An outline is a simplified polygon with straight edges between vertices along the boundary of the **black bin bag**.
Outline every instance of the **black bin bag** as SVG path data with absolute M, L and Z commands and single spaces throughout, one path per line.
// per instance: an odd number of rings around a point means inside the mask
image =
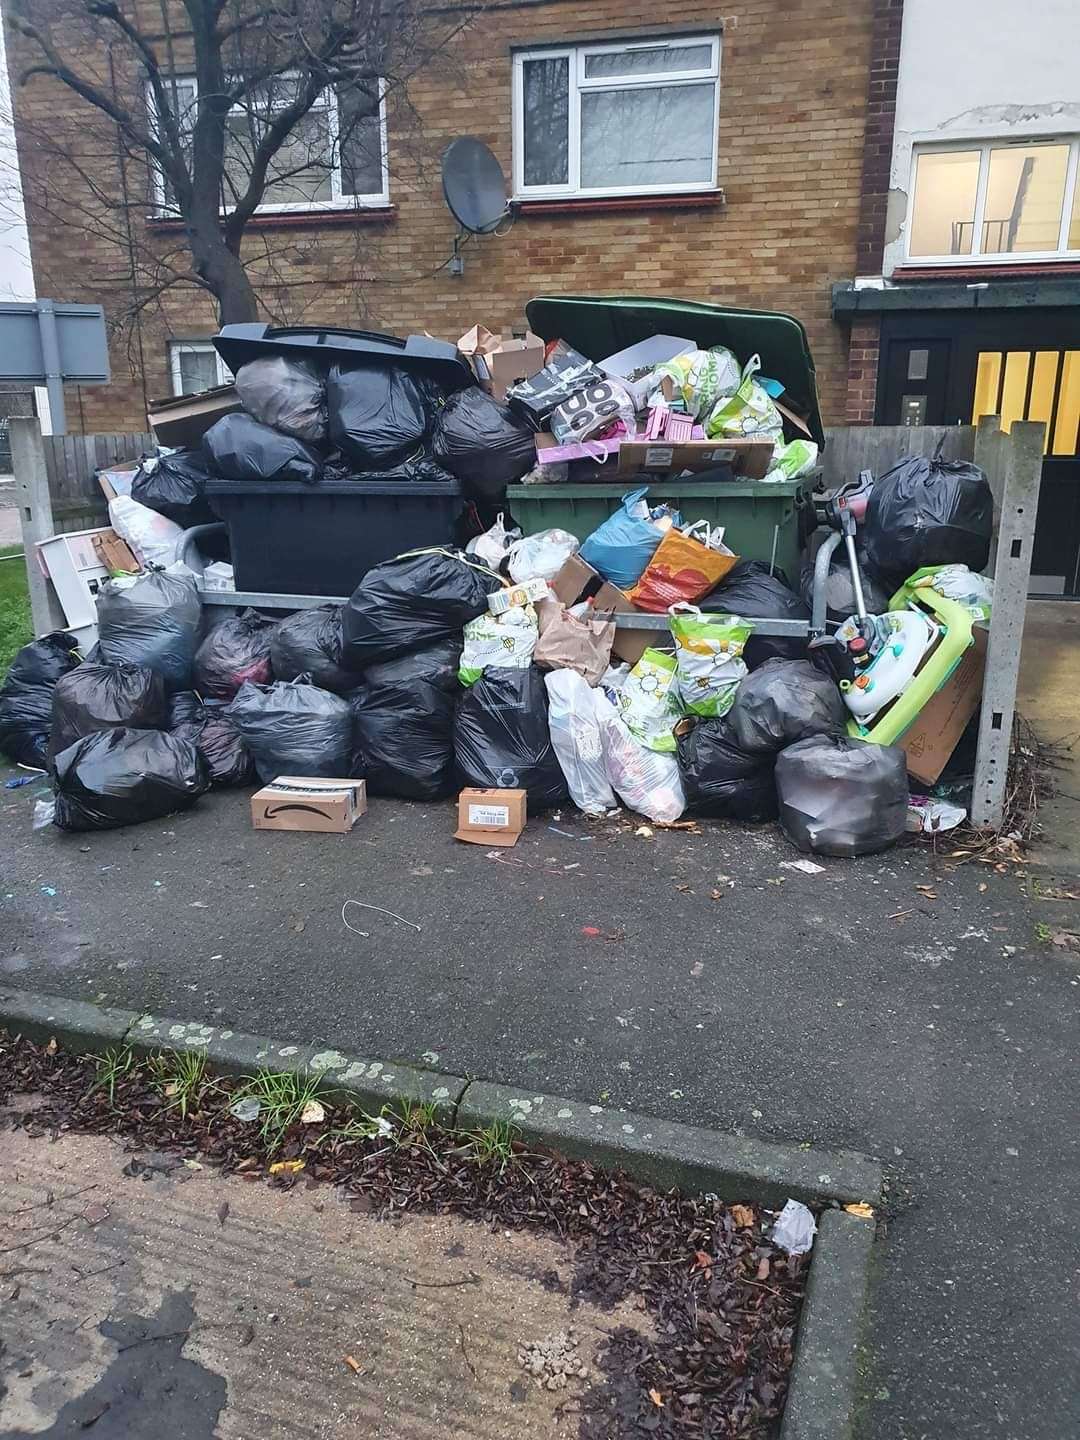
M 44 769 L 48 762 L 48 739 L 52 724 L 53 693 L 58 680 L 79 665 L 78 642 L 73 636 L 62 631 L 55 631 L 31 642 L 19 650 L 12 661 L 0 689 L 0 750 L 17 764 Z
M 849 714 L 836 683 L 808 661 L 786 661 L 773 659 L 740 681 L 732 706 L 726 717 L 728 731 L 738 746 L 748 754 L 772 754 L 808 736 L 844 730 Z
M 523 669 L 488 668 L 476 683 L 466 691 L 459 703 L 454 727 L 454 752 L 458 778 L 463 787 L 525 789 L 530 814 L 545 810 L 569 800 L 565 779 L 549 738 L 547 692 L 542 673 L 533 666 Z
M 433 645 L 365 667 L 363 677 L 365 684 L 372 686 L 382 685 L 404 687 L 416 682 L 425 682 L 438 689 L 456 696 L 461 688 L 458 673 L 463 645 L 463 636 L 459 633 Z
M 224 713 L 236 727 L 253 758 L 260 779 L 265 783 L 283 775 L 331 778 L 350 778 L 352 761 L 352 714 L 347 700 L 314 686 L 305 675 L 292 682 L 276 682 L 267 686 L 245 683 Z
M 776 781 L 781 825 L 788 838 L 802 851 L 844 857 L 852 857 L 879 852 L 898 842 L 905 833 L 908 798 L 906 754 L 899 746 L 880 746 L 844 735 L 818 735 L 802 740 L 783 751 L 776 762 Z
M 682 722 L 676 727 L 678 765 L 689 812 L 701 816 L 746 822 L 772 820 L 778 817 L 773 755 L 743 751 L 732 735 L 725 718 Z
M 304 441 L 261 424 L 246 413 L 237 412 L 223 417 L 204 434 L 202 444 L 208 466 L 215 476 L 228 480 L 262 482 L 280 481 L 314 484 L 322 478 L 322 455 Z
M 974 572 L 982 572 L 988 563 L 993 527 L 993 499 L 986 475 L 979 467 L 967 462 L 951 462 L 908 455 L 874 481 L 863 531 L 869 567 L 892 592 L 921 567 L 950 563 L 964 564 Z
M 832 555 L 825 585 L 826 619 L 839 623 L 857 613 L 855 592 L 845 546 L 841 545 Z M 866 559 L 865 545 L 857 542 L 857 556 L 866 612 L 872 615 L 881 614 L 887 611 L 891 594 L 875 577 Z M 801 572 L 800 589 L 803 600 L 812 613 L 815 569 L 813 560 L 808 560 Z
M 327 432 L 326 387 L 323 377 L 312 362 L 292 359 L 283 355 L 261 355 L 240 366 L 236 373 L 234 385 L 244 411 L 263 425 L 310 443 L 325 442 Z
M 431 382 L 398 367 L 373 365 L 358 367 L 334 366 L 330 373 L 327 389 L 330 441 L 362 471 L 384 470 L 399 464 L 420 449 L 432 423 L 437 393 Z
M 402 684 L 373 684 L 366 680 L 349 696 L 353 714 L 354 754 L 353 773 L 366 776 L 369 794 L 428 801 L 446 798 L 455 790 L 454 753 L 454 724 L 456 696 L 419 677 Z
M 210 788 L 210 775 L 205 758 L 192 742 L 158 730 L 119 728 L 84 737 L 56 757 L 54 823 L 63 830 L 80 831 L 109 829 L 161 818 L 187 808 Z
M 49 757 L 53 758 L 79 740 L 93 733 L 117 728 L 158 729 L 167 724 L 167 702 L 161 677 L 146 666 L 84 663 L 61 677 L 54 687 Z
M 433 451 L 435 460 L 460 479 L 468 496 L 481 501 L 498 502 L 506 488 L 527 473 L 536 463 L 535 433 L 508 408 L 478 388 L 472 387 L 454 393 L 440 411 L 434 428 Z
M 131 499 L 165 516 L 186 529 L 198 525 L 212 523 L 217 520 L 205 497 L 205 485 L 208 475 L 205 457 L 200 450 L 172 450 L 162 447 L 155 454 L 144 457 L 132 481 Z
M 249 681 L 263 685 L 271 680 L 271 637 L 278 623 L 249 608 L 222 621 L 209 632 L 196 652 L 193 669 L 193 688 L 205 699 L 231 700 L 242 684 Z
M 146 665 L 161 676 L 167 691 L 190 689 L 201 615 L 201 601 L 195 576 L 179 568 L 175 570 L 152 570 L 134 577 L 122 577 L 106 582 L 98 593 L 97 606 L 100 657 L 104 663 Z
M 225 713 L 225 704 L 219 701 L 202 701 L 195 692 L 176 693 L 169 700 L 167 728 L 171 735 L 193 742 L 203 755 L 209 768 L 212 785 L 216 788 L 254 784 L 257 778 L 253 760 L 243 743 L 238 729 Z
M 487 596 L 504 585 L 498 575 L 452 549 L 430 549 L 406 553 L 369 570 L 346 604 L 342 612 L 343 663 L 354 670 L 458 637 L 465 623 L 487 610 Z
M 341 605 L 326 605 L 298 611 L 275 624 L 270 636 L 271 671 L 277 680 L 293 680 L 300 674 L 309 674 L 314 685 L 342 695 L 357 685 L 357 674 L 342 665 L 342 640 Z
M 744 561 L 735 567 L 721 584 L 699 603 L 700 608 L 709 612 L 728 613 L 747 619 L 755 618 L 810 621 L 809 607 L 780 577 L 770 574 L 768 564 L 756 561 Z M 759 634 L 755 631 L 747 642 L 742 656 L 751 672 L 770 659 L 798 660 L 806 656 L 807 636 L 774 636 Z

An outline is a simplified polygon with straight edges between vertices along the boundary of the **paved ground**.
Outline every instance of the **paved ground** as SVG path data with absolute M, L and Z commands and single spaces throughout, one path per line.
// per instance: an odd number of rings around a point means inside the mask
M 556 1420 L 559 1403 L 574 1405 L 588 1382 L 574 1379 L 562 1393 L 538 1388 L 517 1363 L 518 1348 L 575 1329 L 581 1359 L 591 1367 L 600 1342 L 619 1323 L 648 1328 L 645 1313 L 631 1302 L 602 1314 L 587 1303 L 570 1310 L 568 1254 L 553 1241 L 441 1219 L 414 1218 L 391 1226 L 354 1213 L 328 1188 L 283 1192 L 183 1169 L 145 1179 L 122 1174 L 129 1157 L 110 1140 L 65 1136 L 54 1144 L 9 1131 L 4 1138 L 4 1183 L 0 1199 L 0 1427 L 9 1440 L 89 1434 L 97 1440 L 324 1440 L 361 1435 L 373 1440 L 517 1440 L 520 1435 L 550 1440 L 576 1432 L 576 1421 Z
M 970 864 L 947 875 L 925 851 L 900 851 L 862 862 L 828 861 L 812 876 L 784 867 L 797 856 L 772 829 L 709 828 L 700 835 L 608 828 L 595 837 L 573 817 L 533 821 L 515 850 L 491 852 L 452 841 L 453 809 L 378 802 L 351 837 L 254 834 L 243 794 L 220 794 L 167 823 L 87 837 L 29 830 L 35 786 L 0 794 L 0 976 L 19 986 L 147 1008 L 398 1058 L 727 1130 L 864 1150 L 889 1163 L 892 1212 L 876 1289 L 861 1440 L 1057 1440 L 1080 1425 L 1080 1392 L 1061 1383 L 1076 1367 L 1080 1240 L 1073 1219 L 1078 1174 L 1074 1046 L 1080 955 L 1036 938 L 1080 925 L 1080 904 L 1030 897 L 1024 881 Z M 340 907 L 350 898 L 385 907 L 421 926 L 420 932 L 373 912 L 349 910 L 360 937 L 343 926 Z
M 0 548 L 15 545 L 21 543 L 21 532 L 17 507 L 11 504 L 5 493 L 1 482 L 0 485 Z
M 1057 744 L 1061 763 L 1057 797 L 1047 812 L 1047 834 L 1036 850 L 1036 858 L 1050 866 L 1065 866 L 1080 872 L 1080 707 L 1076 704 L 1080 689 L 1080 603 L 1055 601 L 1028 602 L 1018 700 L 1022 712 L 1035 724 L 1041 739 Z

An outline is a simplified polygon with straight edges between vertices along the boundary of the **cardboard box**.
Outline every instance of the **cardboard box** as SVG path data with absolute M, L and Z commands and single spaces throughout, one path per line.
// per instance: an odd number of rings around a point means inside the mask
M 523 338 L 501 339 L 482 326 L 474 326 L 458 340 L 458 349 L 469 360 L 479 384 L 488 393 L 501 402 L 505 401 L 507 388 L 521 380 L 527 379 L 543 368 L 545 345 L 540 338 L 528 331 Z
M 676 444 L 636 440 L 623 440 L 619 450 L 618 476 L 633 476 L 643 471 L 677 474 L 687 470 L 694 473 L 729 464 L 735 477 L 760 480 L 768 473 L 774 449 L 772 441 L 755 439 L 715 441 L 711 440 L 692 441 Z
M 910 728 L 897 742 L 907 755 L 909 775 L 927 786 L 936 783 L 979 705 L 982 693 L 988 635 L 987 630 L 977 626 L 974 631 L 974 640 L 945 684 L 923 708 Z
M 599 463 L 605 463 L 613 456 L 617 456 L 624 437 L 618 437 L 560 444 L 550 432 L 542 431 L 536 433 L 535 442 L 538 465 L 557 465 L 580 459 L 590 460 Z M 616 474 L 614 465 L 611 473 Z
M 139 469 L 139 461 L 133 461 L 127 464 L 111 467 L 98 472 L 97 479 L 100 487 L 107 501 L 114 499 L 119 495 L 130 496 L 133 480 Z
M 693 341 L 668 335 L 654 335 L 598 362 L 598 367 L 605 375 L 620 382 L 633 398 L 637 409 L 645 409 L 651 372 L 656 365 L 669 361 L 680 355 L 692 353 L 697 347 Z M 631 379 L 636 373 L 639 378 Z
M 230 384 L 205 391 L 198 394 L 173 397 L 151 402 L 147 419 L 159 444 L 170 447 L 186 449 L 198 447 L 203 435 L 222 417 L 240 410 L 241 406 L 234 386 Z
M 522 789 L 489 789 L 467 788 L 460 793 L 458 805 L 458 826 L 454 838 L 471 843 L 510 848 L 516 843 L 526 823 L 526 791 Z
M 604 579 L 577 554 L 570 556 L 550 585 L 558 600 L 565 606 L 572 605 L 593 596 L 595 612 L 614 611 L 618 613 L 640 613 L 623 591 Z M 663 644 L 668 637 L 667 631 L 617 629 L 612 648 L 612 655 L 633 665 L 650 645 Z
M 549 598 L 550 592 L 547 582 L 543 579 L 536 577 L 515 585 L 495 591 L 488 598 L 488 608 L 491 615 L 497 616 L 516 606 L 523 606 Z
M 348 833 L 367 810 L 365 780 L 280 776 L 251 796 L 252 821 L 255 829 L 331 833 Z
M 110 528 L 93 534 L 92 541 L 94 551 L 98 559 L 111 576 L 140 573 L 142 567 L 127 543 Z

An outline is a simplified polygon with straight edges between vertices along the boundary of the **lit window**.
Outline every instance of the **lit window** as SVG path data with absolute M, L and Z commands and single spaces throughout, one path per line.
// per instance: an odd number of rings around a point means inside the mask
M 230 383 L 233 376 L 210 341 L 183 341 L 170 344 L 170 364 L 173 395 L 194 394 Z
M 339 94 L 332 90 L 324 91 L 301 119 L 296 122 L 270 162 L 259 213 L 389 204 L 385 104 L 382 84 L 374 81 L 368 90 L 353 86 Z M 225 169 L 222 199 L 223 211 L 233 207 L 246 191 L 257 147 L 277 114 L 296 99 L 296 76 L 281 75 L 233 106 L 225 120 Z M 187 139 L 193 134 L 198 98 L 195 78 L 186 77 L 167 81 L 182 134 Z M 159 172 L 155 174 L 154 200 L 158 215 L 173 213 L 177 208 L 173 188 Z M 151 123 L 159 124 L 151 104 Z
M 514 191 L 521 198 L 693 192 L 716 189 L 720 43 L 716 35 L 618 44 L 590 45 L 517 53 L 514 57 Z
M 1055 140 L 1011 144 L 995 143 L 946 149 L 938 147 L 917 149 L 907 229 L 907 257 L 912 260 L 956 263 L 974 260 L 1043 259 L 1074 255 L 1080 251 L 1080 188 L 1077 183 L 1080 140 Z

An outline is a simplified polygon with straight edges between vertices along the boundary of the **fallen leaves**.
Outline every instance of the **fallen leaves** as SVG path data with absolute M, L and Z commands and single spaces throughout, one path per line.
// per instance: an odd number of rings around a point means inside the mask
M 862 1219 L 874 1219 L 874 1211 L 871 1206 L 863 1202 L 844 1205 L 845 1212 Z
M 343 1363 L 356 1375 L 361 1377 L 364 1373 L 364 1369 L 355 1358 L 350 1354 L 343 1355 Z
M 936 900 L 938 896 L 936 889 L 931 885 L 927 884 L 921 884 L 914 887 L 916 892 L 931 900 Z
M 1080 951 L 1080 933 L 1071 931 L 1059 930 L 1051 934 L 1049 943 L 1059 948 Z
M 766 1257 L 762 1257 L 758 1265 L 755 1278 L 759 1281 L 764 1281 L 769 1277 L 770 1271 L 770 1260 Z
M 322 1123 L 325 1119 L 325 1108 L 318 1100 L 311 1100 L 305 1106 L 301 1114 L 301 1123 L 305 1125 Z
M 269 1167 L 269 1174 L 273 1176 L 279 1174 L 296 1174 L 306 1169 L 306 1161 L 293 1159 L 272 1163 Z
M 217 1216 L 219 1227 L 223 1227 L 228 1216 L 230 1209 L 228 1201 L 223 1201 L 217 1211 Z
M 728 1209 L 737 1228 L 748 1228 L 754 1225 L 756 1217 L 752 1207 L 739 1204 L 733 1204 Z
M 648 1392 L 649 1398 L 656 1407 L 663 1408 L 665 1403 L 659 1391 L 654 1388 L 650 1388 Z

